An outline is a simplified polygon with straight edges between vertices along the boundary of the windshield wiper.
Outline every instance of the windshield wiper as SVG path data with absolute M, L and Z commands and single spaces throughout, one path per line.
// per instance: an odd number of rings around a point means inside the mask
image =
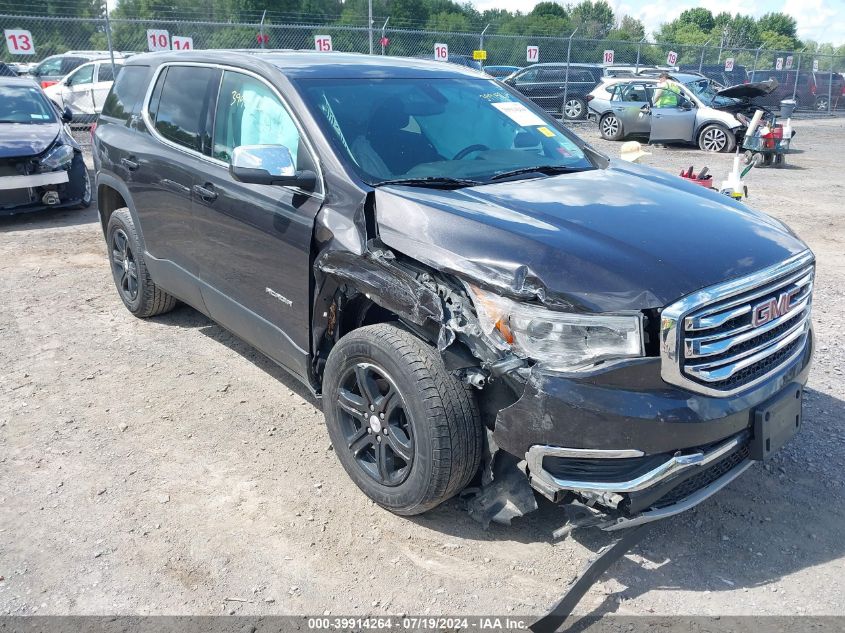
M 388 185 L 405 185 L 438 188 L 454 188 L 474 186 L 482 184 L 480 181 L 447 177 L 431 176 L 433 177 L 404 178 L 379 181 L 375 186 Z
M 539 165 L 541 166 L 526 167 L 497 173 L 490 177 L 489 181 L 499 180 L 524 174 L 539 173 L 549 176 L 559 174 L 578 172 L 587 170 L 587 167 L 576 167 L 557 165 Z

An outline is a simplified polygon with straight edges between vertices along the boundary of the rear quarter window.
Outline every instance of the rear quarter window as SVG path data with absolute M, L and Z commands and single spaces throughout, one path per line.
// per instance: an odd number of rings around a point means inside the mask
M 109 94 L 103 107 L 102 116 L 128 121 L 131 116 L 137 113 L 140 107 L 140 102 L 145 92 L 149 67 L 145 66 L 134 65 L 125 67 L 119 72 L 118 77 Z
M 169 67 L 161 89 L 161 93 L 155 115 L 155 129 L 163 137 L 174 143 L 198 152 L 210 153 L 211 143 L 207 122 L 209 104 L 217 92 L 221 73 L 218 69 L 202 67 L 173 65 Z

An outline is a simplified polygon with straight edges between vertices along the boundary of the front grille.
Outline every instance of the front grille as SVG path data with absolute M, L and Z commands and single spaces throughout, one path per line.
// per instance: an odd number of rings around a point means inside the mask
M 741 447 L 720 461 L 682 482 L 653 504 L 654 508 L 661 508 L 673 505 L 685 499 L 694 493 L 709 485 L 748 459 L 750 452 L 748 443 Z
M 694 390 L 717 395 L 727 395 L 758 383 L 779 370 L 804 348 L 810 328 L 814 266 L 811 255 L 807 254 L 773 269 L 770 275 L 759 273 L 744 280 L 737 280 L 701 292 L 679 303 L 683 308 L 682 314 L 674 305 L 664 311 L 663 333 L 664 378 Z

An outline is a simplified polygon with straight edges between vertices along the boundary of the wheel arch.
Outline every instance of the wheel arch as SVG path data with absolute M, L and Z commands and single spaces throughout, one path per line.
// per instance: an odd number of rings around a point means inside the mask
M 133 221 L 139 238 L 145 248 L 143 230 L 135 206 L 125 183 L 112 175 L 105 173 L 98 173 L 96 180 L 96 196 L 98 212 L 104 236 L 107 230 L 109 220 L 113 212 L 118 209 L 126 207 L 129 211 Z
M 725 122 L 716 118 L 710 118 L 701 123 L 697 123 L 694 132 L 693 142 L 698 143 L 698 140 L 701 133 L 708 125 L 718 125 L 726 129 L 730 133 L 734 134 L 735 138 L 739 141 L 738 133 L 742 126 L 738 125 L 732 127 Z

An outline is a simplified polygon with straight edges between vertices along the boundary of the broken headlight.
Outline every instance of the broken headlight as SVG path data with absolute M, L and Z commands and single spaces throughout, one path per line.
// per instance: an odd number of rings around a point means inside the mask
M 641 315 L 582 314 L 553 311 L 543 307 L 515 301 L 468 285 L 473 297 L 480 325 L 490 341 L 500 349 L 509 348 L 518 355 L 534 360 L 547 369 L 563 371 L 582 371 L 603 360 L 643 357 L 643 341 Z
M 72 161 L 74 154 L 74 148 L 69 145 L 60 144 L 55 146 L 49 151 L 39 160 L 40 171 L 54 171 L 63 168 Z

